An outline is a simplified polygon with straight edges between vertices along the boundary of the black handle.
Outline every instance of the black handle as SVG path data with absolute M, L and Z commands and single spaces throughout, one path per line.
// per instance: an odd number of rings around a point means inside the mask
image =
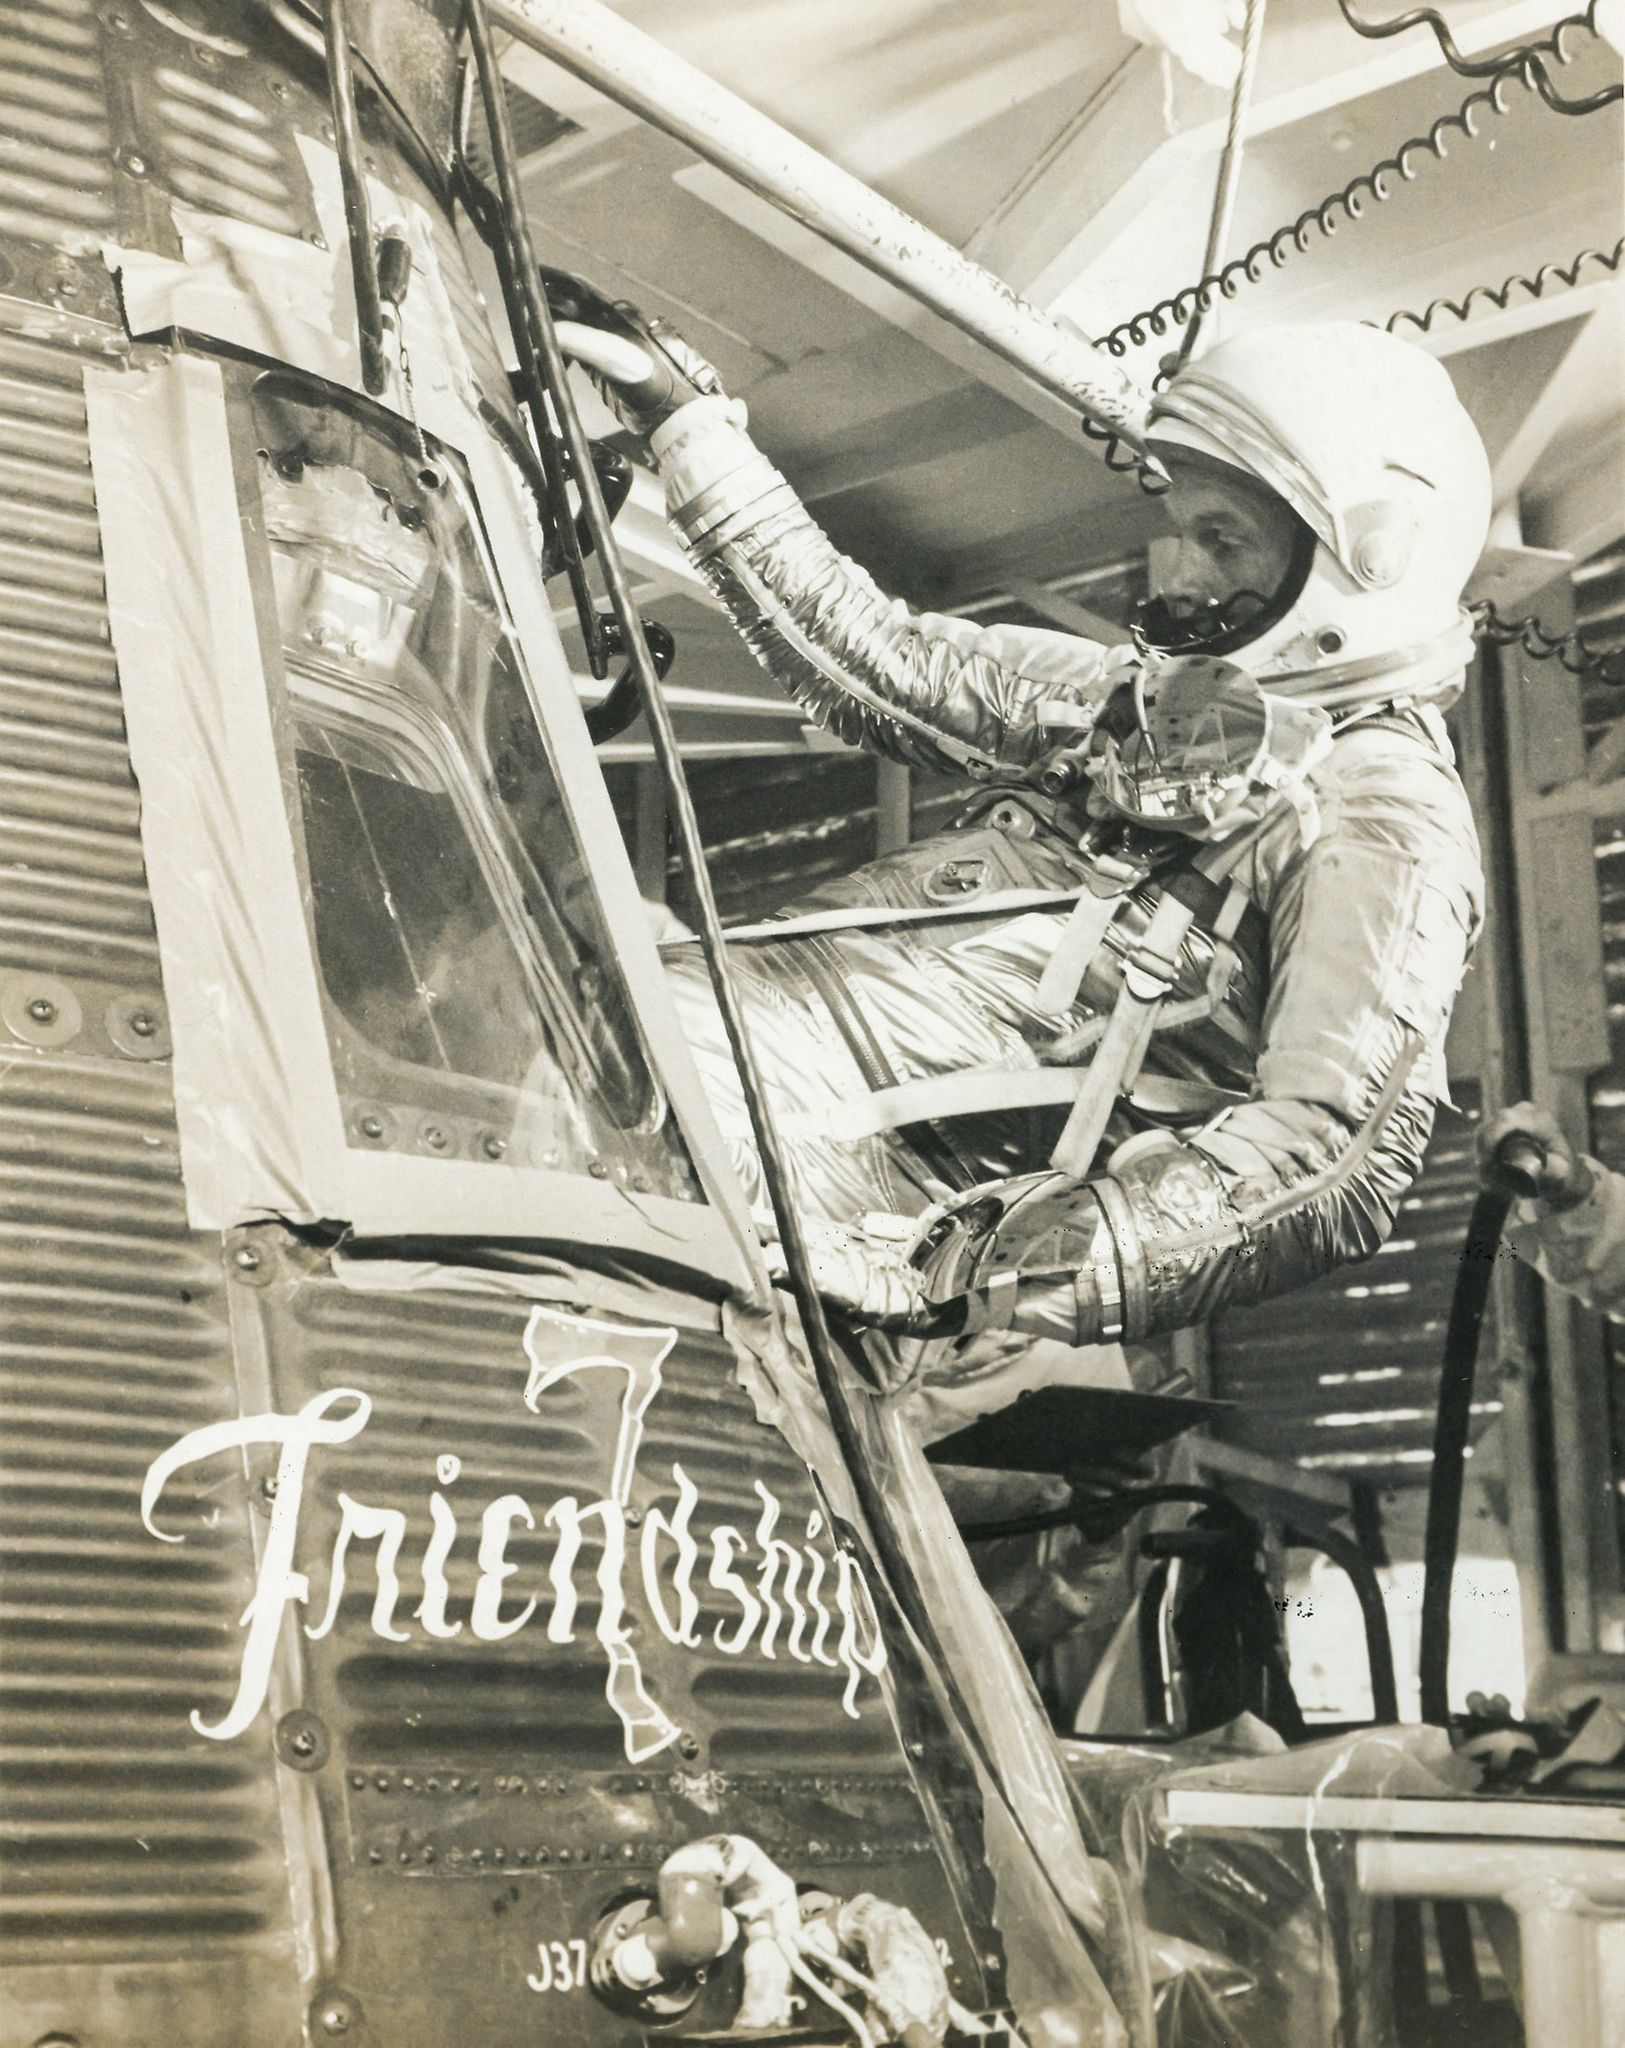
M 636 720 L 642 705 L 634 667 L 629 661 L 598 704 L 586 708 L 584 714 L 589 735 L 595 747 L 615 738 Z M 668 628 L 653 620 L 643 620 L 643 631 L 657 676 L 664 678 L 675 656 L 675 638 Z M 605 616 L 602 629 L 605 648 L 611 654 L 624 654 L 627 648 L 618 621 Z
M 1485 1167 L 1483 1178 L 1485 1185 L 1502 1194 L 1528 1200 L 1553 1192 L 1556 1185 L 1551 1175 L 1549 1151 L 1544 1142 L 1529 1133 L 1513 1130 L 1499 1141 Z

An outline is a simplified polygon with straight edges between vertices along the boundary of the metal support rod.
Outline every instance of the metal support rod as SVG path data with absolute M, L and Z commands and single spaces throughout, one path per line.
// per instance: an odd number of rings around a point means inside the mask
M 467 9 L 476 80 L 492 141 L 499 190 L 494 200 L 464 168 L 464 194 L 477 230 L 486 238 L 494 258 L 519 367 L 523 401 L 531 418 L 547 503 L 551 507 L 553 535 L 574 598 L 591 676 L 601 681 L 609 670 L 604 621 L 596 608 L 588 581 L 581 537 L 568 500 L 566 466 L 550 410 L 536 316 L 538 304 L 545 318 L 547 308 L 525 219 L 514 158 L 497 146 L 498 123 L 507 121 L 507 105 L 501 73 L 483 14 L 476 32 L 473 7 Z
M 1076 410 L 1143 450 L 1148 396 L 1120 365 L 1084 338 L 1020 297 L 1010 286 L 731 92 L 595 0 L 492 0 L 491 15 L 514 37 L 686 146 L 983 345 Z
M 355 98 L 355 86 L 346 0 L 324 0 L 323 19 L 326 63 L 357 311 L 359 350 L 364 390 L 373 397 L 382 394 L 387 383 L 382 300 Z
M 1229 234 L 1242 162 L 1245 122 L 1250 105 L 1263 29 L 1266 0 L 1247 0 L 1240 65 L 1232 89 L 1226 138 L 1221 155 L 1201 274 L 1204 278 L 1218 272 Z M 1190 358 L 1205 316 L 1212 306 L 1197 300 L 1177 354 L 1181 364 Z

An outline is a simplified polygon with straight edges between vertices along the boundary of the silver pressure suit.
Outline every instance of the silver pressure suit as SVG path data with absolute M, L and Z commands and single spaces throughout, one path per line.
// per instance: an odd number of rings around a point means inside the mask
M 1085 776 L 1057 796 L 1055 771 L 1138 657 L 1067 635 L 911 612 L 836 550 L 718 399 L 677 412 L 654 436 L 672 512 L 699 567 L 764 665 L 821 725 L 847 741 L 973 785 L 957 827 L 875 862 L 784 912 L 785 937 L 746 937 L 732 952 L 809 1221 L 852 1229 L 871 1211 L 916 1216 L 933 1204 L 987 1202 L 988 1231 L 938 1296 L 1015 1280 L 1055 1291 L 1054 1318 L 1029 1325 L 1079 1344 L 1162 1332 L 1295 1287 L 1379 1247 L 1418 1168 L 1444 1082 L 1443 1036 L 1481 914 L 1482 880 L 1473 823 L 1437 711 L 1406 702 L 1362 706 L 1307 774 L 1309 805 L 1279 802 L 1215 835 L 1154 829 L 1116 814 Z M 697 959 L 669 956 L 702 1070 L 748 1179 L 755 1177 L 747 1124 Z M 1061 1175 L 1045 1171 L 1057 1126 L 1107 1042 L 1123 1076 L 1092 1156 Z M 1069 946 L 1082 956 L 1057 977 L 1055 953 Z

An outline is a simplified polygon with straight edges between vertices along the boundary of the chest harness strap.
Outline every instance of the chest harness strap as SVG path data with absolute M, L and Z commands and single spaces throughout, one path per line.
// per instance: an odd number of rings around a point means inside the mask
M 1181 876 L 1169 878 L 1145 932 L 1124 963 L 1120 989 L 1100 1045 L 1088 1067 L 1050 1164 L 1058 1171 L 1080 1178 L 1087 1176 L 1118 1099 L 1132 1089 L 1182 964 L 1185 942 L 1214 886 L 1227 885 L 1211 927 L 1216 947 L 1203 1009 L 1227 988 L 1238 964 L 1234 941 L 1251 902 L 1233 874 L 1260 834 L 1261 823 L 1202 853 Z M 1181 885 L 1187 876 L 1209 885 L 1205 889 Z

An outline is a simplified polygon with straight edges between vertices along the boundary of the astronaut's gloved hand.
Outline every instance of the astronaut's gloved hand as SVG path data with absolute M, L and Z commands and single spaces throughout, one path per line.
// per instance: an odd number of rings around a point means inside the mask
M 902 1237 L 878 1236 L 862 1230 L 844 1230 L 827 1226 L 806 1232 L 814 1287 L 831 1308 L 862 1327 L 900 1334 L 914 1334 L 917 1324 L 932 1319 L 936 1309 L 926 1298 L 919 1275 L 910 1264 Z M 789 1274 L 782 1246 L 776 1239 L 763 1247 L 771 1275 L 779 1285 L 785 1284 Z
M 939 1306 L 938 1334 L 948 1316 L 957 1313 L 960 1333 L 1007 1329 L 1076 1346 L 1122 1335 L 1117 1252 L 1094 1188 L 1071 1175 L 1049 1170 L 989 1182 L 940 1203 L 920 1217 L 909 1247 L 909 1261 L 919 1275 L 926 1300 Z
M 1557 1214 L 1583 1203 L 1593 1190 L 1593 1175 L 1587 1162 L 1577 1156 L 1553 1114 L 1533 1102 L 1525 1101 L 1507 1107 L 1481 1123 L 1476 1136 L 1477 1159 L 1481 1178 L 1489 1185 L 1502 1185 L 1498 1170 L 1500 1149 L 1510 1139 L 1524 1139 L 1545 1156 L 1540 1172 L 1540 1204 Z
M 684 405 L 700 397 L 727 398 L 716 369 L 669 326 L 624 301 L 613 301 L 574 274 L 542 267 L 543 286 L 558 325 L 561 347 L 587 370 L 621 422 L 642 438 Z M 745 421 L 743 405 L 736 402 L 739 426 Z

